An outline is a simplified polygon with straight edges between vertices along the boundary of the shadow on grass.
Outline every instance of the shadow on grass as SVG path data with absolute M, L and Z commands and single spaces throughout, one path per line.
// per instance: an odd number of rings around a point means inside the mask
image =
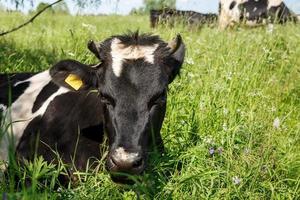
M 0 40 L 0 73 L 17 72 L 26 71 L 35 72 L 43 70 L 47 68 L 51 65 L 56 61 L 57 61 L 59 57 L 59 53 L 55 50 L 38 48 L 25 48 L 19 47 L 15 42 L 6 40 Z

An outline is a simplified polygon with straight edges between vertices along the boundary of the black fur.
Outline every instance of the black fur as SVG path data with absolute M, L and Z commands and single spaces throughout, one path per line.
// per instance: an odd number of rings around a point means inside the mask
M 211 24 L 216 22 L 218 18 L 219 17 L 215 14 L 211 13 L 206 14 L 200 13 L 193 11 L 184 11 L 172 9 L 168 9 L 156 10 L 152 9 L 154 10 L 150 10 L 150 23 L 152 28 L 154 28 L 160 23 L 164 24 L 168 24 L 172 26 L 174 26 L 175 22 L 176 19 L 180 18 L 185 24 L 190 25 L 199 26 L 206 24 Z
M 36 112 L 50 96 L 58 90 L 60 88 L 57 85 L 52 82 L 49 82 L 41 91 L 38 95 L 35 101 L 32 109 L 32 113 Z
M 32 120 L 25 130 L 23 135 L 17 148 L 17 154 L 19 158 L 33 159 L 35 155 L 42 155 L 46 161 L 57 163 L 58 161 L 56 154 L 58 152 L 63 162 L 71 166 L 72 168 L 73 158 L 75 166 L 78 170 L 84 170 L 87 164 L 88 159 L 92 158 L 95 159 L 100 159 L 100 151 L 99 146 L 102 141 L 103 135 L 103 115 L 102 106 L 97 94 L 84 91 L 80 92 L 71 92 L 57 97 L 51 102 L 43 116 L 39 116 Z
M 15 86 L 15 84 L 21 81 L 28 79 L 34 75 L 36 74 L 34 73 L 26 73 L 18 74 L 14 73 L 16 74 L 0 74 L 0 104 L 7 106 L 11 104 L 16 101 L 19 97 L 28 87 L 29 86 L 29 82 L 24 82 L 19 84 Z

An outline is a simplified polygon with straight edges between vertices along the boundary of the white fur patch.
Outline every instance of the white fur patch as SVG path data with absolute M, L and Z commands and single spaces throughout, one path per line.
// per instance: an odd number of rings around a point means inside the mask
M 128 162 L 134 162 L 134 160 L 136 160 L 137 155 L 138 157 L 138 153 L 127 153 L 124 149 L 123 147 L 120 147 L 115 150 L 116 152 L 116 158 L 117 156 L 118 160 Z
M 236 0 L 236 5 L 231 9 L 230 10 L 230 6 L 233 1 L 234 0 L 220 0 L 221 8 L 221 10 L 219 14 L 219 26 L 221 29 L 225 29 L 227 27 L 235 24 L 240 22 L 240 18 L 241 12 L 238 6 L 238 4 L 240 4 L 247 1 L 248 0 Z
M 272 7 L 276 7 L 280 5 L 283 1 L 284 0 L 269 0 L 268 3 L 268 9 L 270 9 Z
M 112 40 L 111 45 L 112 66 L 113 71 L 116 76 L 118 77 L 121 75 L 123 67 L 123 60 L 128 59 L 138 59 L 143 58 L 148 62 L 152 64 L 154 63 L 154 53 L 158 46 L 158 44 L 156 44 L 151 46 L 147 46 L 135 45 L 127 46 L 123 45 L 119 39 L 116 38 Z
M 36 112 L 32 113 L 32 108 L 35 101 L 38 95 L 45 86 L 51 81 L 51 77 L 48 70 L 41 73 L 35 75 L 26 80 L 22 81 L 16 83 L 15 86 L 25 82 L 29 82 L 28 88 L 24 91 L 22 95 L 20 95 L 16 101 L 12 103 L 11 107 L 7 108 L 7 112 L 4 124 L 9 125 L 9 127 L 6 134 L 1 138 L 0 149 L 0 160 L 7 161 L 8 155 L 8 148 L 12 141 L 15 148 L 18 145 L 19 141 L 23 134 L 30 121 L 36 117 L 43 115 L 51 101 L 57 96 L 69 91 L 69 89 L 62 87 L 60 88 L 47 99 L 43 104 Z

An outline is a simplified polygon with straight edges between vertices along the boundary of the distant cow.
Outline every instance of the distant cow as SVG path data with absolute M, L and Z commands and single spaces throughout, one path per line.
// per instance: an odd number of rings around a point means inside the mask
M 219 27 L 223 29 L 229 26 L 231 26 L 237 23 L 245 23 L 246 25 L 253 26 L 260 24 L 273 23 L 284 23 L 290 20 L 296 22 L 298 18 L 293 14 L 291 12 L 282 0 L 220 0 L 219 5 Z
M 216 22 L 218 17 L 216 14 L 204 14 L 192 11 L 184 11 L 172 9 L 165 9 L 161 10 L 151 10 L 150 13 L 150 19 L 151 27 L 154 28 L 160 23 L 164 24 L 168 24 L 172 26 L 173 26 L 176 20 L 182 20 L 184 24 L 193 25 L 198 25 L 211 24 Z
M 39 73 L 4 74 L 0 76 L 0 108 L 2 112 L 2 129 L 8 132 L 2 137 L 0 156 L 1 160 L 7 162 L 9 143 L 16 149 L 15 154 L 20 160 L 25 159 L 32 160 L 35 155 L 42 155 L 47 162 L 57 162 L 57 152 L 65 163 L 70 164 L 74 163 L 77 169 L 81 170 L 85 169 L 89 159 L 93 160 L 101 158 L 99 146 L 103 139 L 104 129 L 107 134 L 109 143 L 109 151 L 106 163 L 109 172 L 125 172 L 131 174 L 140 174 L 145 170 L 148 153 L 154 143 L 159 150 L 163 151 L 163 143 L 160 133 L 166 110 L 167 88 L 179 72 L 184 59 L 185 47 L 179 34 L 171 43 L 166 43 L 157 36 L 135 33 L 131 34 L 114 36 L 100 43 L 89 42 L 88 48 L 100 59 L 101 63 L 92 67 L 73 60 L 64 60 L 57 63 L 49 70 Z M 116 176 L 111 176 L 117 181 L 125 180 Z

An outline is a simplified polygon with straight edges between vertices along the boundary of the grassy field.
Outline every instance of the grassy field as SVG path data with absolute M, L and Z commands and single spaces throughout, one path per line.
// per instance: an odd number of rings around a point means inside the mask
M 32 178 L 32 188 L 14 188 L 12 180 L 1 180 L 0 191 L 6 196 L 13 199 L 137 199 L 137 195 L 142 199 L 300 199 L 300 25 L 275 26 L 272 30 L 265 27 L 253 29 L 236 29 L 221 32 L 215 28 L 194 29 L 185 27 L 170 29 L 163 27 L 154 30 L 150 30 L 148 16 L 105 16 L 101 17 L 83 16 L 50 16 L 44 15 L 27 27 L 0 39 L 0 72 L 42 71 L 61 59 L 70 58 L 86 63 L 96 62 L 94 56 L 87 50 L 86 45 L 89 39 L 100 41 L 114 34 L 126 33 L 127 30 L 139 30 L 143 32 L 152 32 L 169 41 L 176 33 L 181 33 L 187 46 L 186 60 L 180 77 L 175 80 L 169 90 L 167 114 L 162 131 L 167 153 L 162 158 L 152 157 L 147 173 L 133 186 L 121 186 L 113 183 L 101 164 L 98 173 L 81 173 L 82 181 L 75 186 L 64 188 L 53 187 L 58 171 L 52 166 L 47 166 L 40 160 L 20 172 L 24 176 Z M 28 17 L 20 15 L 0 13 L 0 29 L 5 30 L 18 24 Z M 47 177 L 47 181 L 39 182 L 42 177 Z

